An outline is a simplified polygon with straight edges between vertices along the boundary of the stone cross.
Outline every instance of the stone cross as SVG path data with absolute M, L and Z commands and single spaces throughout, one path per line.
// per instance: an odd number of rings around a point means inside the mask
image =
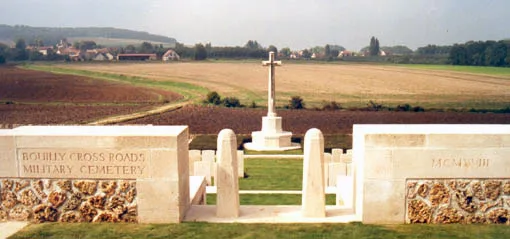
M 275 109 L 275 66 L 280 66 L 282 65 L 281 61 L 275 61 L 274 58 L 274 52 L 269 52 L 269 59 L 268 61 L 264 61 L 262 62 L 263 66 L 270 66 L 269 69 L 268 93 L 268 112 L 267 116 L 271 117 L 275 117 L 276 116 Z

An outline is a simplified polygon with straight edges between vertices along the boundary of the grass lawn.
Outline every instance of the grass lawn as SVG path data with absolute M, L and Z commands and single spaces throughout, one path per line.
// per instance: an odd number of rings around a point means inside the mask
M 243 205 L 302 205 L 302 194 L 240 194 L 240 204 Z M 207 205 L 216 205 L 216 194 L 207 194 Z M 328 194 L 330 195 L 326 195 L 326 205 L 335 205 L 336 196 L 332 194 Z
M 240 190 L 302 190 L 302 175 L 303 161 L 300 159 L 259 159 L 255 158 L 253 159 L 244 159 L 246 178 L 240 179 L 239 184 Z
M 172 238 L 176 239 L 201 238 L 262 238 L 266 239 L 277 238 L 344 238 L 348 239 L 361 238 L 367 239 L 386 238 L 444 238 L 453 239 L 457 238 L 468 239 L 508 238 L 510 234 L 510 227 L 502 225 L 396 225 L 389 226 L 377 225 L 365 225 L 358 223 L 338 224 L 221 224 L 187 222 L 179 224 L 106 224 L 102 223 L 94 224 L 88 223 L 76 224 L 54 223 L 34 224 L 27 227 L 21 231 L 10 237 L 10 239 L 74 239 L 78 238 L 83 239 L 121 238 L 129 239 L 140 238 Z
M 245 173 L 248 177 L 239 179 L 239 184 L 240 190 L 302 190 L 302 175 L 303 161 L 300 159 L 261 159 L 255 158 L 253 159 L 245 159 Z M 301 205 L 302 195 L 298 194 L 240 194 L 240 205 Z M 207 204 L 212 205 L 216 204 L 216 194 L 207 194 Z M 335 195 L 326 195 L 326 205 L 335 205 Z

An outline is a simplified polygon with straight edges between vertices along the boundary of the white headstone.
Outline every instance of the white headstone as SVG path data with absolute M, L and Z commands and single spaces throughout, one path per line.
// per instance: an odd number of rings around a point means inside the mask
M 330 164 L 332 159 L 332 155 L 329 153 L 324 153 L 324 174 L 325 184 L 326 186 L 330 186 L 330 184 L 328 182 L 330 176 L 329 171 L 329 164 Z
M 212 169 L 214 166 L 214 162 L 208 161 L 196 161 L 198 162 L 194 162 L 194 176 L 204 176 L 206 179 L 208 187 L 212 185 L 211 176 L 212 178 Z
M 237 151 L 238 169 L 238 176 L 239 178 L 243 178 L 244 176 L 244 152 L 243 150 L 239 150 Z
M 193 176 L 194 174 L 194 162 L 202 161 L 201 160 L 201 151 L 199 150 L 189 150 L 189 161 L 190 159 L 189 165 L 190 175 Z
M 337 148 L 333 149 L 332 150 L 332 162 L 339 163 L 341 159 L 341 155 L 343 154 L 343 149 Z
M 348 208 L 353 208 L 354 190 L 353 176 L 342 176 L 338 175 L 337 178 L 336 186 L 337 190 L 336 199 L 336 205 L 338 206 L 342 206 Z
M 302 212 L 304 217 L 326 217 L 325 208 L 325 192 L 324 169 L 324 138 L 320 130 L 314 128 L 307 131 L 304 140 L 304 156 L 302 198 Z

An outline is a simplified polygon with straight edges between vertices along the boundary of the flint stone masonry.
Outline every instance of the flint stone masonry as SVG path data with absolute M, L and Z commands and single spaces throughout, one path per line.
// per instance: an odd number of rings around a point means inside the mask
M 22 221 L 47 222 L 137 222 L 137 197 L 136 184 L 135 180 L 72 180 L 64 179 L 60 180 L 50 179 L 0 179 L 0 193 L 2 200 L 0 206 L 0 221 L 7 221 L 11 220 Z
M 365 223 L 393 223 L 418 222 L 430 223 L 461 222 L 473 222 L 479 219 L 470 219 L 473 215 L 467 215 L 464 211 L 468 210 L 479 211 L 466 204 L 472 189 L 463 192 L 456 191 L 446 182 L 457 181 L 472 185 L 478 182 L 483 182 L 481 188 L 487 188 L 487 181 L 492 179 L 504 182 L 510 178 L 510 125 L 353 125 L 353 161 L 356 190 L 355 209 L 357 218 Z M 412 183 L 421 188 L 415 192 L 428 200 L 409 200 L 408 188 L 413 188 Z M 491 203 L 472 196 L 471 199 L 474 207 L 482 207 L 478 203 Z M 499 208 L 493 213 L 502 216 L 509 208 Z M 417 210 L 421 210 L 423 218 L 415 217 Z M 488 219 L 490 215 L 475 215 Z M 502 184 L 499 190 L 504 190 Z
M 434 223 L 438 224 L 459 223 L 471 224 L 473 223 L 496 224 L 505 224 L 510 225 L 510 180 L 492 179 L 481 179 L 417 180 L 407 180 L 406 223 Z
M 91 181 L 97 184 L 127 180 L 133 181 L 136 186 L 136 218 L 129 220 L 145 223 L 164 223 L 181 221 L 190 204 L 189 187 L 188 130 L 187 126 L 26 126 L 8 130 L 0 130 L 0 161 L 2 166 L 0 170 L 0 178 L 11 178 L 20 182 L 45 180 L 49 186 L 53 180 L 70 180 L 71 184 L 63 184 L 68 191 L 72 188 L 82 190 L 84 194 L 93 195 L 93 187 L 88 187 L 86 183 L 74 183 Z M 56 221 L 63 215 L 59 209 L 67 198 L 71 198 L 73 194 L 65 193 L 60 190 L 53 191 L 41 183 L 32 184 L 31 189 L 17 196 L 2 189 L 2 198 L 7 197 L 14 199 L 1 207 L 12 205 L 44 203 L 45 197 L 50 197 L 52 208 L 36 208 L 20 209 L 13 214 L 18 213 L 35 215 L 39 211 L 54 213 L 38 221 Z M 90 206 L 102 204 L 103 198 L 93 198 Z M 93 220 L 110 221 L 110 213 Z M 72 213 L 74 218 L 80 216 Z M 18 196 L 24 198 L 20 202 Z M 81 204 L 86 210 L 88 206 Z

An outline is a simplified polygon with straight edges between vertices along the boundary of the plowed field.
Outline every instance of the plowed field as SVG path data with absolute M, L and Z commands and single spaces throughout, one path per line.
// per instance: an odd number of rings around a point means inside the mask
M 174 101 L 181 98 L 180 95 L 167 91 L 149 88 L 135 87 L 130 85 L 70 75 L 59 75 L 45 72 L 28 70 L 12 67 L 0 67 L 0 100 L 4 101 L 9 100 L 13 101 L 34 102 L 42 103 L 47 102 L 86 103 L 155 103 L 165 101 Z
M 453 112 L 422 112 L 418 113 L 404 112 L 373 112 L 351 111 L 325 111 L 303 110 L 279 110 L 278 115 L 283 117 L 283 126 L 284 130 L 293 132 L 295 134 L 304 134 L 309 128 L 318 128 L 325 134 L 348 134 L 352 133 L 352 125 L 355 124 L 506 124 L 510 123 L 510 114 L 455 113 Z M 232 129 L 238 134 L 249 134 L 253 131 L 261 130 L 261 117 L 265 115 L 267 111 L 263 109 L 240 109 L 213 107 L 188 106 L 178 110 L 161 114 L 138 119 L 126 122 L 128 124 L 180 125 L 189 125 L 191 134 L 217 134 L 221 129 L 228 128 Z
M 0 124 L 44 124 L 67 123 L 82 123 L 112 115 L 124 114 L 146 110 L 161 104 L 178 100 L 183 97 L 178 94 L 163 90 L 143 87 L 139 87 L 121 83 L 98 80 L 80 76 L 64 75 L 22 69 L 14 67 L 0 67 Z

